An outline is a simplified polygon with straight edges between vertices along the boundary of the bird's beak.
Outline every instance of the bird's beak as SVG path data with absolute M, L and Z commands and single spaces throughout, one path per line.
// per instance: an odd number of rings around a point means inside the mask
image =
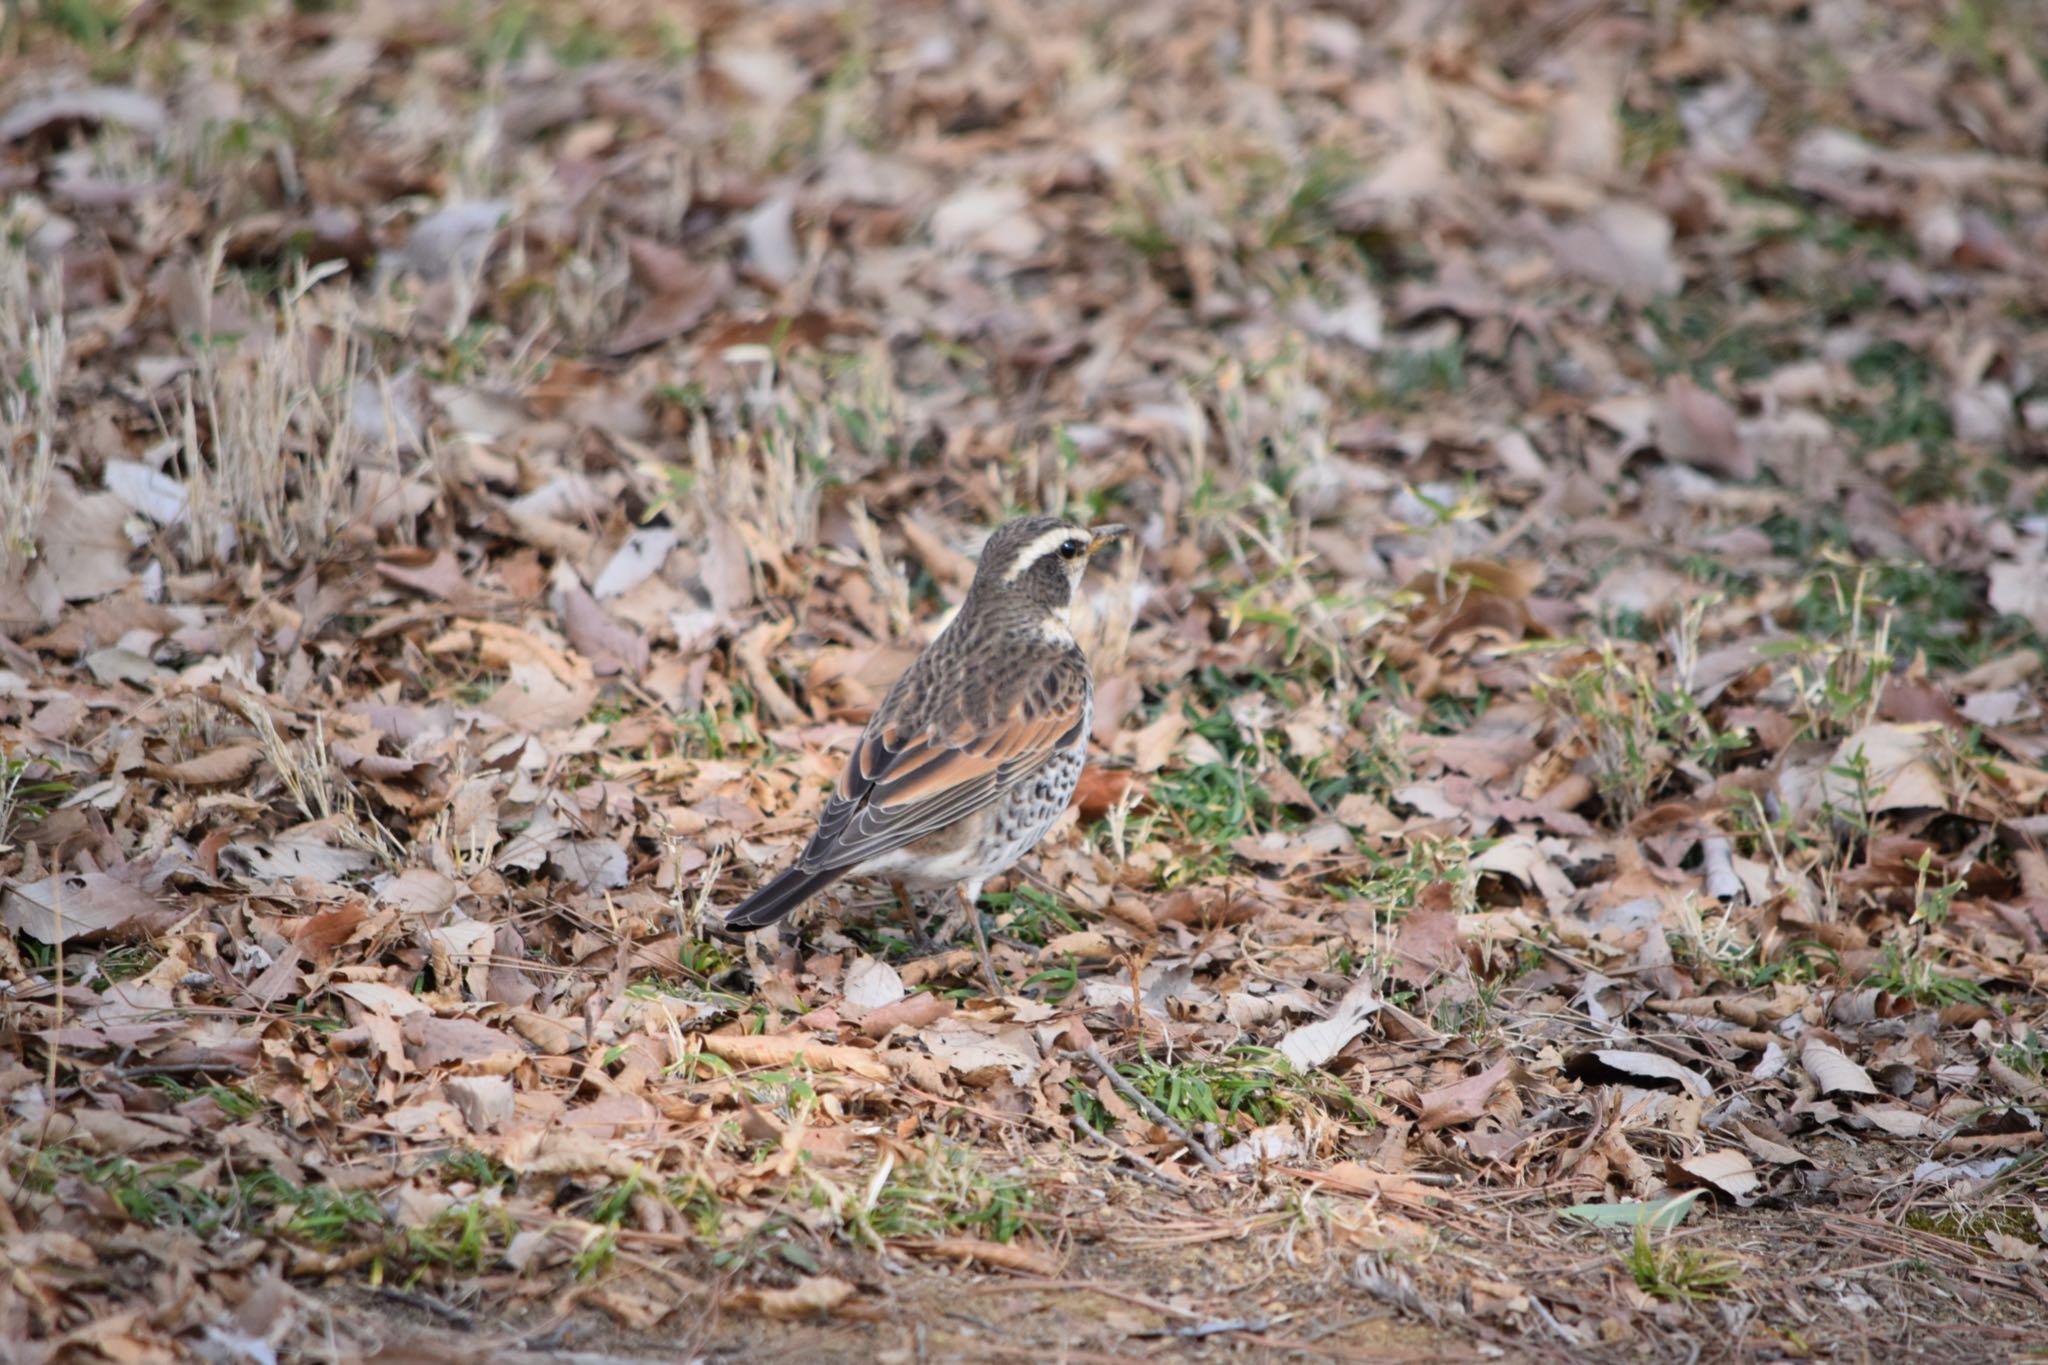
M 1113 543 L 1123 538 L 1127 533 L 1127 527 L 1121 524 L 1110 524 L 1092 529 L 1088 552 L 1091 556 Z

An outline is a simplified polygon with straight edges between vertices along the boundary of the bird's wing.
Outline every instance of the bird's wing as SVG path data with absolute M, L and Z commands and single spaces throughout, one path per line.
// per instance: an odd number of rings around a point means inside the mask
M 963 721 L 911 730 L 880 713 L 864 732 L 798 863 L 807 868 L 845 868 L 894 850 L 977 811 L 1034 774 L 1051 756 L 1080 742 L 1087 715 L 1085 663 L 1063 658 L 1042 677 L 1016 680 L 1005 691 L 1011 700 L 994 725 Z

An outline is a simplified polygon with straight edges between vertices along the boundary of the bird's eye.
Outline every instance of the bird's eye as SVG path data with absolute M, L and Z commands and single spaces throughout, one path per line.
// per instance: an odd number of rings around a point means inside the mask
M 1082 554 L 1086 547 L 1083 542 L 1077 539 L 1068 539 L 1059 546 L 1059 552 L 1064 559 L 1072 560 Z

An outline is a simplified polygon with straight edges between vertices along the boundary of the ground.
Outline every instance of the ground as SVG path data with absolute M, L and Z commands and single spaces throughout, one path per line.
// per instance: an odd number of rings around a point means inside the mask
M 5 11 L 0 85 L 0 1356 L 8 1360 L 2015 1360 L 2048 1342 L 2048 855 L 2048 46 L 2025 3 L 1272 3 L 285 4 L 262 0 L 33 0 Z M 879 694 L 957 607 L 990 527 L 1044 509 L 1133 527 L 1075 604 L 1098 690 L 1088 766 L 1071 815 L 981 903 L 1000 981 L 987 982 L 959 922 L 856 883 L 751 939 L 721 933 L 721 914 L 792 856 Z

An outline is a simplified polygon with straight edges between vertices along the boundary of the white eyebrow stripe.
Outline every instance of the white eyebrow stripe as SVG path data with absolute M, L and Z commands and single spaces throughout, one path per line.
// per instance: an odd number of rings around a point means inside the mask
M 1002 581 L 1006 583 L 1013 582 L 1035 562 L 1067 540 L 1076 537 L 1080 534 L 1074 527 L 1061 526 L 1045 532 L 1024 546 L 1004 574 Z

